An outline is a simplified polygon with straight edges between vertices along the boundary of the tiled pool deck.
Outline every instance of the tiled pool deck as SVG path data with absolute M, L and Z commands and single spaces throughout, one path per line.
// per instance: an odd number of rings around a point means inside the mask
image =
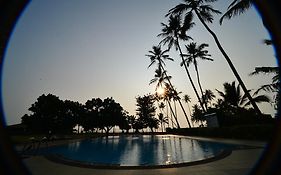
M 237 174 L 241 175 L 248 174 L 255 165 L 259 159 L 263 152 L 263 147 L 265 147 L 266 143 L 262 142 L 240 140 L 218 139 L 209 139 L 207 140 L 212 140 L 245 145 L 254 146 L 260 147 L 261 148 L 250 149 L 246 149 L 236 150 L 232 151 L 231 155 L 219 160 L 207 163 L 196 165 L 184 167 L 170 168 L 152 169 L 120 170 L 102 169 L 84 168 L 71 166 L 54 162 L 49 160 L 42 156 L 33 156 L 22 160 L 28 168 L 32 174 L 39 175 L 47 175 L 52 174 L 67 175 L 71 174 L 80 175 L 103 175 L 107 174 L 128 175 L 164 175 L 168 174 L 179 175 L 186 175 L 190 174 L 195 175 L 237 175 Z M 199 138 L 201 139 L 205 139 L 207 138 Z

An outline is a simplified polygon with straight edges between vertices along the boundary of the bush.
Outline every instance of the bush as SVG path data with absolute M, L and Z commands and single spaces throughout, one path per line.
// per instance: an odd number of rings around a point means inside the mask
M 193 136 L 212 137 L 229 138 L 236 139 L 267 140 L 271 139 L 272 134 L 274 129 L 274 125 L 272 124 L 258 124 L 254 125 L 240 125 L 227 127 L 209 128 L 203 127 L 205 128 L 185 128 L 175 129 L 167 128 L 167 132 L 173 134 L 184 135 Z

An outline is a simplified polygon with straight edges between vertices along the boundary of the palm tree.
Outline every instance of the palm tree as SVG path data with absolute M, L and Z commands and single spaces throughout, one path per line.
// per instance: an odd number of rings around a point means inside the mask
M 203 126 L 204 115 L 202 111 L 198 105 L 196 104 L 192 106 L 193 112 L 191 118 L 192 116 L 192 121 L 196 122 L 200 122 L 202 124 L 199 126 Z
M 186 96 L 185 94 L 183 99 L 187 104 L 189 111 L 190 116 L 191 116 L 191 112 L 189 104 L 191 101 L 191 100 L 190 96 L 186 94 Z M 194 127 L 194 124 L 193 125 Z
M 155 90 L 156 92 L 158 88 L 163 86 L 164 85 L 168 83 L 166 81 L 169 79 L 171 79 L 171 76 L 166 76 L 166 72 L 164 69 L 164 71 L 160 68 L 160 64 L 158 68 L 158 69 L 155 70 L 155 74 L 153 80 L 152 78 L 149 84 L 157 83 L 156 86 Z
M 150 58 L 151 62 L 152 63 L 148 66 L 150 67 L 152 65 L 157 63 L 159 67 L 158 69 L 162 69 L 162 75 L 168 78 L 164 78 L 161 80 L 167 80 L 169 84 L 169 86 L 174 92 L 174 88 L 171 82 L 169 77 L 166 72 L 163 65 L 165 65 L 164 60 L 174 60 L 168 56 L 170 55 L 165 54 L 168 50 L 163 51 L 161 50 L 161 46 L 153 46 L 152 48 L 153 50 L 148 52 L 151 54 L 145 55 Z M 180 100 L 178 100 L 179 103 L 181 107 L 182 111 L 183 111 L 188 123 L 189 127 L 191 127 L 190 123 L 187 117 L 187 115 Z M 158 73 L 160 72 L 159 70 Z
M 230 19 L 234 16 L 240 15 L 241 14 L 248 10 L 253 5 L 254 1 L 255 0 L 235 0 L 228 6 L 227 11 L 220 19 L 220 24 L 222 24 L 224 18 L 226 18 Z
M 272 78 L 272 82 L 269 84 L 262 85 L 259 89 L 256 90 L 254 94 L 258 94 L 261 90 L 268 92 L 272 92 L 277 94 L 274 97 L 274 107 L 276 110 L 278 106 L 277 105 L 279 100 L 279 96 L 278 92 L 280 88 L 279 71 L 278 67 L 256 67 L 254 72 L 253 72 L 249 75 L 255 75 L 263 73 L 264 74 L 275 74 Z
M 185 17 L 183 24 L 179 15 L 174 16 L 172 14 L 169 18 L 168 25 L 163 23 L 160 24 L 164 27 L 162 29 L 162 33 L 161 33 L 156 36 L 165 38 L 159 43 L 164 45 L 168 43 L 169 50 L 173 45 L 177 50 L 179 50 L 182 61 L 186 72 L 193 89 L 195 93 L 202 108 L 204 109 L 203 104 L 200 99 L 200 97 L 194 84 L 190 74 L 188 70 L 188 68 L 185 62 L 184 61 L 182 50 L 180 46 L 179 40 L 188 41 L 186 40 L 192 39 L 192 38 L 186 35 L 187 30 L 189 30 L 195 24 L 191 22 L 192 17 L 186 16 L 186 19 Z
M 197 77 L 197 81 L 200 89 L 202 98 L 203 98 L 203 92 L 200 80 L 198 66 L 198 60 L 196 59 L 199 59 L 213 61 L 213 59 L 209 57 L 211 56 L 205 48 L 209 45 L 204 43 L 197 46 L 198 45 L 194 42 L 192 42 L 187 45 L 185 45 L 187 53 L 188 54 L 183 54 L 184 58 L 185 57 L 187 58 L 184 60 L 189 66 L 192 62 L 194 65 Z M 207 108 L 207 104 L 205 104 L 206 110 Z M 182 62 L 181 66 L 183 64 Z M 203 102 L 204 104 L 204 101 Z
M 250 75 L 256 75 L 261 73 L 266 74 L 271 74 L 271 73 L 275 74 L 272 78 L 272 83 L 264 85 L 263 85 L 255 92 L 257 93 L 261 90 L 272 92 L 278 92 L 279 87 L 280 83 L 279 76 L 279 71 L 278 67 L 256 67 L 254 72 L 250 73 Z
M 215 97 L 214 93 L 212 91 L 208 89 L 206 89 L 203 96 L 203 100 L 206 105 L 208 105 L 209 102 L 210 104 L 211 106 L 211 102 Z
M 249 100 L 248 102 L 246 96 L 241 94 L 240 88 L 239 84 L 238 86 L 235 85 L 235 81 L 234 80 L 231 84 L 227 82 L 223 84 L 224 88 L 224 92 L 220 91 L 216 89 L 216 90 L 223 99 L 223 103 L 229 106 L 236 108 L 244 108 L 250 105 L 250 104 Z M 257 96 L 255 93 L 253 96 L 253 100 L 258 103 L 265 102 L 266 102 L 270 103 L 270 98 L 265 95 L 261 95 Z M 251 91 L 250 89 L 249 92 Z
M 165 100 L 167 101 L 171 112 L 172 112 L 174 118 L 179 129 L 180 127 L 177 117 L 176 112 L 177 111 L 173 111 L 171 104 L 171 100 L 173 99 L 174 95 L 174 91 L 170 85 L 168 84 L 167 83 L 165 87 L 164 100 Z
M 185 16 L 191 16 L 191 20 L 193 16 L 193 12 L 197 16 L 199 20 L 214 39 L 217 46 L 223 55 L 230 67 L 235 76 L 242 88 L 245 94 L 258 114 L 262 114 L 259 108 L 249 93 L 245 85 L 233 64 L 230 58 L 225 51 L 220 43 L 218 38 L 214 32 L 210 29 L 206 22 L 212 23 L 213 21 L 213 15 L 211 14 L 220 14 L 221 12 L 217 10 L 213 9 L 211 5 L 207 4 L 209 2 L 214 2 L 217 0 L 182 0 L 185 2 L 180 4 L 169 10 L 168 14 L 165 16 L 174 15 L 183 15 L 184 12 L 186 12 Z

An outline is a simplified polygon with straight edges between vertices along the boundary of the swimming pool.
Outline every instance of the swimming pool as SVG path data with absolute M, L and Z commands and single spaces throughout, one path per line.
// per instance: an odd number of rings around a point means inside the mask
M 58 162 L 81 166 L 106 167 L 157 167 L 172 167 L 175 165 L 187 165 L 196 163 L 200 163 L 217 159 L 218 157 L 222 158 L 231 152 L 231 150 L 239 147 L 235 145 L 191 139 L 183 136 L 167 135 L 130 135 L 126 136 L 109 136 L 83 140 L 63 145 L 40 149 L 38 153 L 45 155 L 50 159 Z

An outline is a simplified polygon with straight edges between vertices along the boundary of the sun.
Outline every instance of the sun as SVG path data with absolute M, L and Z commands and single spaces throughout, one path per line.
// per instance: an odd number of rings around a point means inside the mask
M 156 91 L 157 94 L 161 96 L 165 94 L 165 88 L 161 87 L 158 87 Z

